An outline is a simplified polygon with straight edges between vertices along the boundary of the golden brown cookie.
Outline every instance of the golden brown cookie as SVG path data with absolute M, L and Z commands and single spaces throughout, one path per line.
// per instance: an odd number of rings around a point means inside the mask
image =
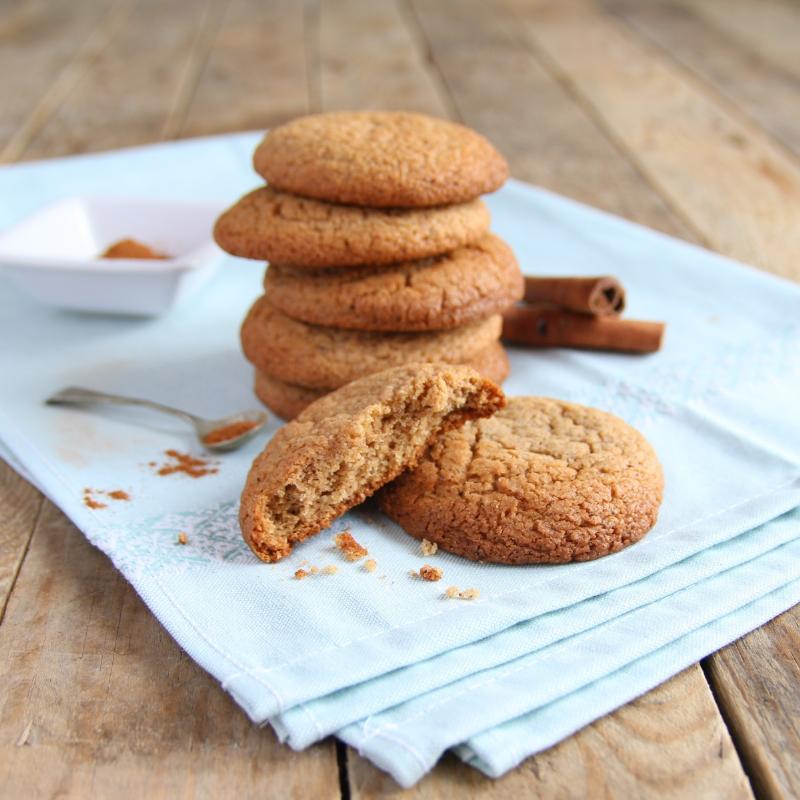
M 381 264 L 428 257 L 452 250 L 480 238 L 490 226 L 490 215 L 484 203 L 478 199 L 456 205 L 419 209 L 371 209 L 328 203 L 276 191 L 270 187 L 263 187 L 246 195 L 218 218 L 214 230 L 214 238 L 222 249 L 236 256 L 295 266 L 299 269 Z
M 347 329 L 402 332 L 450 329 L 501 312 L 522 298 L 525 283 L 513 253 L 507 244 L 493 234 L 486 234 L 476 242 L 435 258 L 389 266 L 310 272 L 274 264 L 267 270 L 264 285 L 272 305 L 292 317 L 309 323 Z
M 483 136 L 459 124 L 417 113 L 365 111 L 361 112 L 335 112 L 305 116 L 270 130 L 254 153 L 254 168 L 273 188 L 294 194 L 333 202 L 372 207 L 425 207 L 465 202 L 499 188 L 509 176 L 507 162 Z
M 613 553 L 639 540 L 655 524 L 663 493 L 663 473 L 653 449 L 640 433 L 615 416 L 593 408 L 547 398 L 510 397 L 506 408 L 490 419 L 478 421 L 437 438 L 418 466 L 384 489 L 380 506 L 412 536 L 436 542 L 441 548 L 470 559 L 507 564 L 554 563 L 589 560 Z
M 313 388 L 334 388 L 371 373 L 413 362 L 467 363 L 499 338 L 502 321 L 499 315 L 476 321 L 452 330 L 421 333 L 383 333 L 345 330 L 311 325 L 292 319 L 272 306 L 265 295 L 258 299 L 248 313 L 241 330 L 241 341 L 245 356 L 257 369 L 283 381 Z
M 503 391 L 468 367 L 437 365 L 411 365 L 382 372 L 352 383 L 311 404 L 296 420 L 279 429 L 251 467 L 241 499 L 239 519 L 243 536 L 258 557 L 267 562 L 276 561 L 291 552 L 292 545 L 322 530 L 343 512 L 365 499 L 403 470 L 414 465 L 434 435 L 462 424 L 467 420 L 493 413 L 504 404 Z
M 334 389 L 314 389 L 281 381 L 256 370 L 255 377 L 254 391 L 259 400 L 276 414 L 286 420 L 293 419 L 311 403 Z M 502 345 L 496 341 L 467 364 L 472 367 L 480 374 L 498 384 L 502 383 L 508 375 L 509 369 L 508 357 Z

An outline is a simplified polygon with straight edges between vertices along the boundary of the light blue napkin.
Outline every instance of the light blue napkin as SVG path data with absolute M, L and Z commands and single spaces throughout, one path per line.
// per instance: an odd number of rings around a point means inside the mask
M 200 479 L 155 477 L 151 462 L 161 463 L 165 449 L 193 450 L 192 436 L 169 420 L 121 411 L 101 415 L 40 406 L 43 397 L 68 383 L 156 398 L 212 417 L 254 404 L 251 370 L 238 353 L 238 324 L 260 288 L 262 267 L 229 259 L 208 289 L 163 319 L 138 320 L 59 313 L 40 307 L 5 284 L 0 285 L 0 369 L 5 376 L 0 407 L 0 442 L 29 475 L 122 570 L 162 623 L 195 660 L 218 678 L 253 719 L 260 722 L 308 701 L 491 636 L 527 619 L 571 606 L 581 616 L 583 600 L 624 587 L 760 525 L 800 504 L 800 437 L 793 415 L 800 378 L 799 287 L 523 184 L 512 183 L 490 199 L 495 229 L 512 243 L 526 270 L 559 274 L 616 274 L 629 287 L 631 316 L 668 321 L 665 350 L 647 357 L 556 351 L 513 351 L 509 394 L 549 394 L 611 410 L 638 426 L 656 447 L 665 467 L 667 490 L 660 522 L 641 544 L 595 563 L 545 568 L 515 568 L 468 563 L 447 554 L 435 557 L 445 571 L 444 583 L 481 589 L 481 599 L 471 603 L 443 600 L 441 586 L 411 581 L 407 573 L 424 563 L 414 541 L 368 506 L 345 516 L 333 530 L 349 526 L 379 564 L 375 574 L 339 560 L 327 532 L 305 543 L 276 566 L 259 564 L 239 538 L 235 507 L 248 466 L 264 439 L 221 459 L 219 473 Z M 83 192 L 217 199 L 221 208 L 257 182 L 249 167 L 256 135 L 238 135 L 3 168 L 0 175 L 0 227 L 51 200 Z M 84 488 L 129 490 L 133 500 L 93 512 L 81 500 Z M 338 574 L 295 582 L 292 574 L 302 562 L 338 565 Z M 664 595 L 656 580 L 636 599 L 637 607 Z M 530 641 L 530 652 L 552 641 L 552 634 Z M 188 532 L 188 546 L 175 545 L 178 531 Z
M 800 580 L 800 537 L 745 563 L 577 634 L 503 665 L 473 674 L 340 730 L 336 735 L 389 773 L 403 786 L 411 786 L 431 768 L 445 750 L 495 726 L 559 699 L 630 664 L 702 626 L 708 624 L 791 582 Z M 800 527 L 800 512 L 766 524 L 788 526 L 797 534 Z M 636 695 L 626 694 L 625 701 Z
M 535 652 L 539 658 L 547 658 L 548 646 L 611 620 L 651 602 L 654 595 L 665 597 L 691 586 L 702 592 L 703 581 L 800 538 L 800 510 L 795 510 L 752 530 L 714 546 L 645 578 L 618 589 L 518 624 L 490 637 L 306 703 L 302 703 L 269 720 L 279 737 L 296 749 L 301 749 L 355 722 L 364 730 L 372 724 L 366 718 L 415 698 L 445 696 L 450 691 L 458 691 L 458 684 L 438 693 L 432 691 L 484 670 L 491 676 L 490 669 Z M 394 709 L 385 716 L 391 720 L 400 710 Z M 787 575 L 798 566 L 787 562 Z
M 716 651 L 735 639 L 762 625 L 786 609 L 800 602 L 800 580 L 792 582 L 686 635 L 609 675 L 536 710 L 471 738 L 455 750 L 459 756 L 491 777 L 498 777 L 531 755 L 541 751 L 676 674 L 709 653 Z M 742 570 L 742 582 L 747 581 L 751 576 Z

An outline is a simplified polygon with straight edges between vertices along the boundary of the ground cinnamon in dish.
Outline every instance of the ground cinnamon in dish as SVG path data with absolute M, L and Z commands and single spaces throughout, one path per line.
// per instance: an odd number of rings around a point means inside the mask
M 118 241 L 109 246 L 100 256 L 100 258 L 107 259 L 142 259 L 163 260 L 171 257 L 155 250 L 149 246 L 131 238 L 126 238 Z
M 243 435 L 256 427 L 257 423 L 253 421 L 237 421 L 213 430 L 202 438 L 203 443 L 208 445 L 217 444 L 231 440 Z
M 206 459 L 179 452 L 173 449 L 165 450 L 165 455 L 173 461 L 160 466 L 157 470 L 158 476 L 166 476 L 178 473 L 184 474 L 193 478 L 197 478 L 212 474 L 216 474 L 218 470 L 214 463 Z M 158 466 L 153 462 L 148 462 L 153 466 Z

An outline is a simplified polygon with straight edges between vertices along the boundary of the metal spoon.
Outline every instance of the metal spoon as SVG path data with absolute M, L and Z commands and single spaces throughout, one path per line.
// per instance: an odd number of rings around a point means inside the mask
M 239 448 L 264 426 L 267 420 L 267 413 L 255 410 L 239 412 L 216 420 L 207 420 L 181 410 L 157 402 L 105 393 L 79 387 L 67 387 L 48 398 L 45 402 L 49 405 L 85 405 L 106 403 L 120 405 L 142 406 L 176 416 L 192 424 L 201 443 L 207 449 L 213 451 L 229 451 Z M 255 424 L 244 432 L 219 441 L 208 442 L 206 439 L 213 433 L 240 422 Z

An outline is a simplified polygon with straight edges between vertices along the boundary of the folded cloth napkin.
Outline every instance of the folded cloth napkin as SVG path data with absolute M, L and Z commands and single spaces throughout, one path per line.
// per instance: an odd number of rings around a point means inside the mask
M 513 352 L 509 394 L 548 394 L 614 411 L 641 429 L 654 445 L 664 464 L 667 488 L 660 522 L 644 541 L 623 552 L 590 564 L 519 568 L 474 564 L 442 555 L 446 583 L 481 589 L 478 602 L 444 601 L 440 586 L 409 581 L 407 572 L 423 563 L 417 544 L 368 505 L 345 516 L 333 529 L 349 527 L 379 564 L 375 574 L 338 560 L 327 532 L 298 547 L 293 556 L 275 565 L 259 564 L 239 538 L 235 505 L 249 465 L 264 439 L 220 459 L 217 473 L 195 480 L 182 475 L 157 476 L 166 449 L 197 450 L 189 433 L 168 421 L 122 410 L 100 414 L 42 407 L 41 399 L 66 383 L 155 398 L 212 417 L 253 405 L 251 370 L 238 353 L 238 324 L 260 288 L 261 267 L 228 259 L 225 268 L 200 296 L 161 319 L 141 320 L 62 314 L 36 305 L 8 286 L 0 294 L 1 370 L 15 379 L 2 387 L 0 441 L 25 471 L 124 572 L 162 623 L 195 660 L 218 678 L 254 720 L 261 722 L 296 706 L 485 638 L 540 615 L 570 607 L 582 615 L 581 601 L 624 587 L 760 525 L 800 505 L 800 437 L 792 416 L 800 375 L 798 287 L 548 193 L 514 182 L 490 199 L 497 231 L 511 241 L 526 270 L 559 274 L 615 273 L 629 288 L 631 316 L 667 320 L 668 334 L 664 351 L 648 357 L 569 352 Z M 0 206 L 0 227 L 52 199 L 83 192 L 217 199 L 222 207 L 254 184 L 249 157 L 258 137 L 243 134 L 0 169 L 0 195 L 15 199 Z M 132 499 L 92 511 L 83 502 L 83 489 L 126 490 Z M 339 573 L 296 582 L 291 576 L 301 563 L 339 565 Z M 665 596 L 656 580 L 637 598 L 636 608 Z M 530 639 L 529 652 L 551 645 L 552 633 Z M 188 545 L 175 545 L 178 532 L 188 533 Z
M 800 602 L 800 581 L 795 580 L 736 610 L 679 638 L 650 654 L 634 661 L 617 671 L 534 711 L 472 737 L 455 751 L 461 758 L 491 777 L 498 777 L 532 754 L 539 752 L 650 689 L 698 660 L 708 653 L 719 649 L 729 642 L 762 625 L 785 609 Z M 745 566 L 741 577 L 743 582 L 750 578 Z
M 474 674 L 340 730 L 336 735 L 387 771 L 403 786 L 410 786 L 434 765 L 444 751 L 488 729 L 563 697 L 626 666 L 702 626 L 708 624 L 800 578 L 800 537 L 745 563 L 577 634 L 503 665 Z M 797 534 L 800 527 L 800 513 L 793 513 L 790 517 L 765 524 L 764 528 L 777 524 L 790 527 Z
M 367 718 L 391 708 L 385 719 L 392 720 L 400 704 L 423 695 L 432 704 L 437 695 L 446 696 L 455 686 L 439 693 L 433 691 L 479 672 L 490 676 L 500 670 L 490 670 L 535 652 L 542 659 L 548 658 L 548 647 L 651 603 L 654 593 L 665 598 L 688 587 L 696 588 L 701 597 L 707 580 L 800 538 L 800 510 L 796 510 L 672 565 L 655 574 L 618 589 L 518 624 L 492 636 L 306 703 L 300 704 L 269 720 L 279 737 L 298 750 L 357 721 L 359 730 L 370 730 L 374 721 Z M 798 565 L 791 563 L 791 551 L 781 548 L 780 553 L 787 557 L 785 572 L 787 579 Z M 474 714 L 475 699 L 470 706 Z M 523 692 L 523 702 L 529 701 Z

